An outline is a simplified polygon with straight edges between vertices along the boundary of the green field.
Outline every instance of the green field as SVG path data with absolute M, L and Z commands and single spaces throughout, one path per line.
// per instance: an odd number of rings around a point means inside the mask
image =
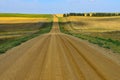
M 37 18 L 49 18 L 54 17 L 50 14 L 25 14 L 13 13 L 0 13 L 0 17 L 24 17 Z

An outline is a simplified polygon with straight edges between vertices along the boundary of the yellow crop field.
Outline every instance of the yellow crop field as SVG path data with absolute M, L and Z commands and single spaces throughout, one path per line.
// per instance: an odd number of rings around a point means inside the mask
M 57 17 L 63 17 L 63 14 L 56 14 Z
M 50 19 L 48 18 L 34 18 L 20 17 L 0 17 L 0 39 L 9 38 L 19 37 L 24 35 L 31 34 L 32 34 L 39 31 L 40 28 L 44 23 L 48 23 Z
M 75 17 L 71 16 L 71 17 L 66 18 L 67 21 L 71 23 L 72 27 L 71 25 L 72 29 L 73 30 L 79 32 L 106 32 L 115 31 L 119 31 L 120 29 L 120 17 Z
M 30 23 L 41 22 L 45 22 L 49 19 L 45 18 L 32 18 L 18 17 L 0 17 L 0 24 L 7 23 L 5 24 L 10 23 L 8 24 L 17 23 Z

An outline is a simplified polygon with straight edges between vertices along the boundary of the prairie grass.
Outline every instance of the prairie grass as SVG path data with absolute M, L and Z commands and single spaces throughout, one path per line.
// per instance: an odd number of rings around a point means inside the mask
M 19 45 L 24 42 L 35 37 L 40 35 L 43 34 L 50 32 L 52 26 L 52 22 L 48 22 L 50 23 L 45 23 L 44 26 L 41 27 L 38 32 L 31 34 L 20 37 L 15 38 L 11 38 L 7 39 L 9 38 L 4 38 L 0 39 L 0 53 L 5 53 L 7 50 Z
M 8 19 L 8 16 L 6 19 L 6 16 L 4 17 L 0 17 L 0 53 L 4 53 L 8 50 L 16 46 L 17 46 L 26 41 L 42 34 L 48 33 L 51 29 L 52 25 L 52 17 L 48 18 L 50 17 L 43 18 L 45 17 L 42 18 L 28 17 L 29 16 L 25 17 L 18 17 L 18 15 L 15 17 L 14 15 L 12 18 L 10 14 Z M 0 15 L 1 16 L 1 13 Z
M 87 40 L 92 43 L 99 45 L 100 47 L 104 47 L 105 48 L 110 49 L 114 52 L 116 53 L 120 53 L 120 28 L 119 24 L 120 26 L 119 20 L 120 22 L 120 17 L 93 17 L 78 17 L 72 18 L 74 17 L 70 17 L 66 18 L 59 18 L 59 23 L 61 32 L 77 37 L 82 39 Z M 107 27 L 105 26 L 109 25 L 109 27 Z
M 74 31 L 75 29 L 75 32 L 104 32 L 119 31 L 120 29 L 120 17 L 67 17 L 67 19 L 66 17 L 67 21 L 71 22 L 71 24 Z

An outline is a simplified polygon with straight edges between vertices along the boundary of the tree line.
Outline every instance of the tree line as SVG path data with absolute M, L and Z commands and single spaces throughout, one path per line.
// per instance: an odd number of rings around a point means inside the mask
M 63 14 L 64 17 L 73 16 L 97 16 L 95 17 L 99 16 L 97 17 L 110 16 L 120 16 L 120 13 L 66 13 L 68 14 Z

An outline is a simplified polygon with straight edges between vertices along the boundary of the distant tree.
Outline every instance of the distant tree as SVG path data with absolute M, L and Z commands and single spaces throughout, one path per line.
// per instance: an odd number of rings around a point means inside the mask
M 65 14 L 63 14 L 63 17 L 67 17 L 67 15 Z
M 93 16 L 97 17 L 110 16 L 120 16 L 120 13 L 68 13 L 63 15 L 64 17 L 73 16 Z

